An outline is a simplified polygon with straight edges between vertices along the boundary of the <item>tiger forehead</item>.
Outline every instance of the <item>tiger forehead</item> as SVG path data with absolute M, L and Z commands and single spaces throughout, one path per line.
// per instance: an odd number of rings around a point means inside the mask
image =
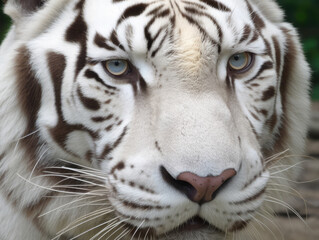
M 227 17 L 234 14 L 230 7 L 218 1 L 199 0 L 191 1 L 181 1 L 168 0 L 164 1 L 152 1 L 134 2 L 134 4 L 125 7 L 119 3 L 127 1 L 116 1 L 117 4 L 110 6 L 106 5 L 104 6 L 108 11 L 107 15 L 101 6 L 97 3 L 87 4 L 87 8 L 95 8 L 97 14 L 88 16 L 88 21 L 95 21 L 95 24 L 89 24 L 96 27 L 96 32 L 102 35 L 113 44 L 116 45 L 126 51 L 138 53 L 149 53 L 153 58 L 164 49 L 168 51 L 172 48 L 183 48 L 187 55 L 193 55 L 197 59 L 200 51 L 200 47 L 198 43 L 202 42 L 203 36 L 210 41 L 210 44 L 221 50 L 221 46 L 225 32 L 225 22 L 227 25 Z M 107 17 L 107 23 L 104 27 L 100 22 Z M 109 16 L 109 8 L 112 8 L 111 16 Z M 145 24 L 139 24 L 142 20 Z M 230 5 L 232 1 L 226 3 Z M 112 49 L 109 46 L 108 50 Z

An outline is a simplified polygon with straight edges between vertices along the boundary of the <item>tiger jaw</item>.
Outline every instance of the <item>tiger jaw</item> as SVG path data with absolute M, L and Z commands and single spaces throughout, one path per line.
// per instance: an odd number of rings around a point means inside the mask
M 140 229 L 142 233 L 146 231 L 150 231 L 156 236 L 174 236 L 174 234 L 180 234 L 195 230 L 199 232 L 204 231 L 214 234 L 219 234 L 227 232 L 237 232 L 245 228 L 263 203 L 265 194 L 265 189 L 269 179 L 269 172 L 262 169 L 253 176 L 242 186 L 238 189 L 234 189 L 233 184 L 245 173 L 240 171 L 238 175 L 229 181 L 226 187 L 222 187 L 221 191 L 217 195 L 212 201 L 205 203 L 197 203 L 187 199 L 186 195 L 175 190 L 163 193 L 155 187 L 151 189 L 142 184 L 151 181 L 144 178 L 142 173 L 139 180 L 134 182 L 127 179 L 125 181 L 125 168 L 121 168 L 113 172 L 110 178 L 111 185 L 116 194 L 109 198 L 110 202 L 116 210 L 116 215 L 122 219 L 136 230 Z M 159 180 L 156 185 L 161 184 L 166 185 Z M 153 173 L 153 178 L 157 179 Z M 140 172 L 136 168 L 135 171 Z

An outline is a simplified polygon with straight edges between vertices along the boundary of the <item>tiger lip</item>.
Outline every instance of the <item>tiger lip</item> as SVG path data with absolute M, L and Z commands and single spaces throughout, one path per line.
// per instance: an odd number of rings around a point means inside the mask
M 186 222 L 180 226 L 180 230 L 185 231 L 191 231 L 198 230 L 202 228 L 209 227 L 209 225 L 206 221 L 201 218 L 197 216 L 190 219 Z
M 199 230 L 205 228 L 211 228 L 217 231 L 221 231 L 216 228 L 200 217 L 199 216 L 195 216 L 188 220 L 186 222 L 179 226 L 178 230 L 181 231 L 190 231 L 188 232 Z

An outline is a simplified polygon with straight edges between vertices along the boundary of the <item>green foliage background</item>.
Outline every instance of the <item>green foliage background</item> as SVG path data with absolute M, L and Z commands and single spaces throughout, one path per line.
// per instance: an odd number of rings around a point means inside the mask
M 286 17 L 287 21 L 292 22 L 298 29 L 301 35 L 303 45 L 307 58 L 310 63 L 311 67 L 313 71 L 313 78 L 312 76 L 313 87 L 312 96 L 314 100 L 319 100 L 319 0 L 278 0 L 279 3 L 286 12 Z M 0 41 L 2 40 L 6 33 L 10 25 L 10 19 L 0 12 Z M 2 9 L 3 5 L 1 1 L 0 6 Z

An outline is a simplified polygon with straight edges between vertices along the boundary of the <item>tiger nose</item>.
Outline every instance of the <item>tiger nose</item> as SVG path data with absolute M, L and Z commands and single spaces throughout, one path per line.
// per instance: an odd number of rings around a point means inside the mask
M 222 186 L 226 183 L 226 181 L 235 176 L 237 172 L 233 169 L 228 169 L 224 171 L 218 176 L 213 176 L 201 177 L 195 174 L 190 172 L 186 172 L 182 173 L 175 179 L 168 173 L 166 169 L 162 167 L 161 171 L 163 177 L 167 182 L 178 190 L 182 192 L 192 201 L 201 204 L 212 201 L 216 196 L 218 191 L 216 190 L 221 190 Z

